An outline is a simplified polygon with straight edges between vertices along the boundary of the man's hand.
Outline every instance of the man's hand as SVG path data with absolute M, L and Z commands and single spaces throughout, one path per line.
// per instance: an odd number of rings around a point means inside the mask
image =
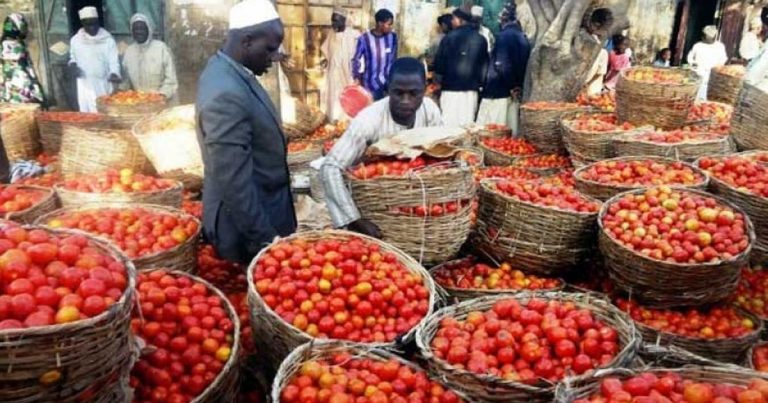
M 370 221 L 365 219 L 360 219 L 351 223 L 347 226 L 348 230 L 373 237 L 379 239 L 383 238 L 379 227 Z
M 114 84 L 119 84 L 123 81 L 122 80 L 117 74 L 111 73 L 108 79 L 109 81 L 110 82 Z
M 76 63 L 70 63 L 67 68 L 68 73 L 70 77 L 74 79 L 83 77 L 83 71 L 78 67 Z

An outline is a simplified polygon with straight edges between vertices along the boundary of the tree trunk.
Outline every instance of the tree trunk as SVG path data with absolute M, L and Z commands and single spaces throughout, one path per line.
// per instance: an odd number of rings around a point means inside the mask
M 630 1 L 624 0 L 526 0 L 535 21 L 536 29 L 533 48 L 527 69 L 523 101 L 570 101 L 574 100 L 588 79 L 587 75 L 603 46 L 583 29 L 584 18 L 590 14 L 590 10 L 599 7 L 609 7 L 614 13 L 614 31 L 620 31 L 628 26 L 626 15 Z

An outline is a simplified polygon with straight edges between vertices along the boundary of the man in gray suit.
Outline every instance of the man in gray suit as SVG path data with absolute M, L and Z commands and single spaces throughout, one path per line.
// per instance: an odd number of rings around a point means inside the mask
M 204 162 L 203 215 L 204 234 L 223 258 L 246 263 L 276 237 L 289 235 L 295 231 L 297 225 L 290 187 L 290 180 L 286 157 L 286 143 L 275 106 L 255 77 L 264 74 L 276 59 L 284 35 L 282 23 L 270 0 L 247 0 L 234 6 L 230 13 L 230 28 L 224 48 L 211 58 L 199 81 L 196 109 L 199 141 Z

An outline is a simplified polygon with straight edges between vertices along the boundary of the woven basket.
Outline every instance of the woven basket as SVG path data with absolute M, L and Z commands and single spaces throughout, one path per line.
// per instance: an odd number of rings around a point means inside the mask
M 744 252 L 730 260 L 712 263 L 692 264 L 682 264 L 655 260 L 639 254 L 620 244 L 608 235 L 601 222 L 609 207 L 626 194 L 641 194 L 646 190 L 637 190 L 620 194 L 604 203 L 599 215 L 598 224 L 600 226 L 599 245 L 612 281 L 618 288 L 622 289 L 646 305 L 657 307 L 699 306 L 724 300 L 730 296 L 737 287 L 740 276 L 740 270 L 748 263 L 750 254 L 754 244 L 755 236 L 751 220 L 745 214 L 746 230 L 750 244 Z M 721 198 L 698 190 L 685 189 L 685 192 L 716 199 L 719 203 L 732 209 L 737 213 L 744 213 L 740 208 Z
M 693 104 L 701 81 L 698 75 L 693 70 L 677 70 L 690 81 L 684 84 L 650 83 L 634 81 L 627 78 L 628 73 L 639 70 L 662 70 L 657 68 L 647 67 L 636 67 L 622 71 L 619 77 L 616 89 L 617 113 L 620 121 L 630 123 L 636 126 L 651 125 L 658 128 L 671 129 L 682 127 L 686 122 L 689 110 Z
M 123 130 L 131 130 L 135 124 L 147 116 L 155 114 L 166 107 L 167 101 L 151 103 L 145 103 L 130 105 L 125 105 L 110 103 L 106 102 L 109 96 L 103 96 L 96 99 L 96 107 L 98 112 L 107 116 L 108 122 L 115 128 Z
M 708 155 L 720 155 L 733 153 L 735 149 L 734 143 L 730 136 L 723 136 L 720 138 L 712 140 L 690 141 L 669 144 L 637 139 L 635 134 L 620 135 L 613 138 L 613 145 L 617 156 L 653 156 L 691 162 L 700 157 Z
M 513 134 L 511 128 L 499 128 L 493 129 L 486 126 L 481 126 L 473 130 L 474 137 L 476 143 L 480 143 L 482 139 L 487 138 L 500 138 L 509 137 Z
M 499 179 L 484 179 L 480 185 L 480 205 L 476 235 L 473 241 L 480 250 L 498 260 L 512 262 L 522 270 L 547 276 L 562 276 L 572 269 L 580 266 L 594 253 L 595 243 L 597 213 L 582 213 L 549 208 L 522 201 L 502 194 L 492 188 Z
M 160 177 L 179 181 L 183 183 L 186 189 L 196 191 L 202 189 L 203 175 L 203 162 L 195 128 L 195 105 L 185 105 L 168 109 L 156 115 L 150 115 L 141 120 L 132 128 L 132 132 L 142 149 Z M 177 121 L 183 123 L 177 127 L 168 127 L 168 122 Z
M 759 371 L 755 366 L 753 356 L 754 352 L 757 348 L 765 346 L 768 342 L 764 341 L 760 341 L 756 343 L 750 348 L 750 349 L 747 355 L 747 362 L 746 366 L 750 369 L 757 371 Z
M 123 193 L 109 192 L 103 193 L 85 192 L 66 189 L 61 183 L 54 186 L 60 200 L 62 208 L 78 207 L 86 204 L 105 203 L 144 204 L 158 205 L 181 208 L 184 188 L 181 182 L 176 182 L 172 188 L 148 192 L 139 192 Z
M 635 325 L 642 335 L 643 342 L 654 346 L 645 350 L 653 352 L 649 355 L 655 356 L 664 355 L 664 349 L 670 346 L 675 346 L 698 356 L 721 363 L 731 363 L 740 365 L 746 362 L 748 352 L 760 338 L 760 334 L 763 328 L 763 323 L 758 317 L 744 310 L 738 310 L 741 315 L 752 320 L 759 327 L 749 334 L 739 338 L 715 339 L 706 339 L 686 337 L 667 332 L 657 330 L 641 323 L 635 321 Z
M 54 112 L 58 115 L 67 115 L 73 117 L 81 117 L 88 118 L 88 121 L 78 122 L 67 122 L 51 119 L 51 113 L 42 111 L 36 111 L 35 117 L 39 131 L 40 142 L 42 146 L 42 151 L 50 155 L 54 155 L 59 153 L 64 130 L 65 127 L 70 126 L 85 128 L 97 126 L 104 123 L 105 119 L 103 115 L 92 113 L 70 112 Z
M 255 266 L 259 260 L 270 248 L 266 247 L 254 258 L 247 270 L 248 286 L 248 299 L 250 310 L 250 318 L 257 350 L 263 355 L 265 368 L 269 371 L 275 371 L 284 359 L 299 346 L 314 339 L 306 333 L 299 330 L 286 322 L 273 311 L 263 300 L 256 289 L 253 274 Z M 298 239 L 310 241 L 325 239 L 347 240 L 353 238 L 362 239 L 366 242 L 379 245 L 382 252 L 394 254 L 401 263 L 412 273 L 423 279 L 425 286 L 430 294 L 428 315 L 431 314 L 437 298 L 436 287 L 429 273 L 412 258 L 393 246 L 373 238 L 347 231 L 333 230 L 326 231 L 311 231 L 292 235 L 277 242 L 290 242 Z M 392 349 L 398 347 L 398 342 L 365 344 L 366 346 Z M 400 338 L 404 344 L 413 340 L 416 331 L 415 328 Z
M 66 178 L 75 177 L 79 175 L 96 173 L 105 171 L 111 168 L 128 168 L 138 173 L 151 173 L 151 166 L 139 144 L 129 130 L 84 129 L 77 127 L 66 127 L 62 139 L 60 158 L 62 175 Z
M 45 225 L 52 220 L 66 214 L 81 212 L 90 210 L 109 209 L 140 208 L 154 212 L 190 217 L 198 223 L 198 230 L 183 243 L 167 250 L 135 258 L 131 260 L 136 269 L 140 271 L 162 268 L 190 273 L 195 273 L 197 269 L 197 251 L 200 240 L 201 224 L 196 218 L 178 209 L 159 205 L 115 203 L 96 203 L 92 204 L 60 209 L 39 217 L 35 223 L 39 225 Z M 115 243 L 111 240 L 92 234 L 91 235 L 110 243 Z
M 38 128 L 35 119 L 35 114 L 40 108 L 40 104 L 12 104 L 4 103 L 0 105 L 0 134 L 9 161 L 12 162 L 18 160 L 34 160 L 39 153 L 40 148 Z
M 768 256 L 768 198 L 763 197 L 744 191 L 739 190 L 712 175 L 709 186 L 712 192 L 720 196 L 726 200 L 742 209 L 750 219 L 754 227 L 756 238 L 751 256 L 752 263 L 757 264 L 762 264 L 766 263 Z
M 136 273 L 132 264 L 110 245 L 85 234 L 92 247 L 124 264 L 128 281 L 126 289 L 120 299 L 101 314 L 95 317 L 70 323 L 25 329 L 0 330 L 0 402 L 60 402 L 90 401 L 107 402 L 114 391 L 112 379 L 116 377 L 127 377 L 127 372 L 118 369 L 130 369 L 132 350 L 130 323 L 135 291 Z M 84 235 L 81 231 L 63 230 L 53 230 L 43 227 L 30 227 L 26 229 L 42 229 L 50 234 L 59 236 Z M 48 386 L 41 383 L 41 377 L 54 378 L 59 374 L 60 380 Z M 103 385 L 101 389 L 92 386 Z
M 573 302 L 576 307 L 589 309 L 595 317 L 616 330 L 619 336 L 621 350 L 617 355 L 605 368 L 621 368 L 629 365 L 634 358 L 640 342 L 639 334 L 631 321 L 620 311 L 605 300 L 586 294 L 551 292 L 553 293 L 522 293 L 514 295 L 503 295 L 473 299 L 441 309 L 428 317 L 423 326 L 417 331 L 416 342 L 422 355 L 425 359 L 430 372 L 440 379 L 444 380 L 452 389 L 462 391 L 471 399 L 478 401 L 513 402 L 552 402 L 556 384 L 543 383 L 533 386 L 499 378 L 491 375 L 481 375 L 462 369 L 455 368 L 445 361 L 434 356 L 431 347 L 431 342 L 437 332 L 441 321 L 446 318 L 465 319 L 469 312 L 489 310 L 498 301 L 511 298 L 525 303 L 532 298 Z M 592 383 L 595 373 L 563 379 L 559 384 L 570 384 L 576 382 Z
M 309 164 L 316 159 L 322 157 L 322 146 L 315 144 L 311 144 L 304 150 L 296 152 L 289 152 L 287 155 L 287 161 L 289 169 L 292 173 L 310 170 L 311 168 Z
M 168 274 L 179 277 L 180 276 L 190 278 L 193 282 L 205 285 L 211 293 L 218 297 L 222 302 L 221 308 L 225 310 L 228 317 L 234 325 L 230 356 L 226 363 L 214 380 L 205 390 L 190 402 L 195 403 L 235 402 L 238 401 L 240 374 L 239 360 L 241 352 L 240 342 L 241 325 L 237 311 L 224 293 L 207 281 L 201 278 L 182 271 L 168 271 Z
M 446 294 L 449 302 L 461 302 L 476 298 L 491 296 L 532 292 L 531 290 L 495 289 L 461 288 L 454 288 L 446 287 L 436 283 L 438 288 Z M 457 264 L 461 264 L 465 262 L 474 264 L 476 259 L 471 257 L 454 260 L 436 266 L 429 270 L 430 273 L 434 279 L 436 273 L 443 270 L 450 270 L 450 267 Z M 550 289 L 536 290 L 536 292 L 552 292 L 564 290 L 566 284 L 564 280 L 558 279 L 560 283 L 558 287 Z
M 575 104 L 573 107 L 557 109 L 533 109 L 524 104 L 520 109 L 520 129 L 524 139 L 535 145 L 540 152 L 547 154 L 562 154 L 567 152 L 563 139 L 560 123 L 561 118 L 565 115 L 575 112 L 584 112 L 589 109 Z
M 743 85 L 743 77 L 740 77 L 726 74 L 722 72 L 723 67 L 716 67 L 711 70 L 707 91 L 707 98 L 708 100 L 720 102 L 731 105 L 735 105 L 738 101 L 739 97 L 739 93 Z
M 325 192 L 324 185 L 322 180 L 320 171 L 312 169 L 309 176 L 310 180 L 310 193 L 311 197 L 317 201 L 325 201 Z
M 578 112 L 564 115 L 561 119 L 561 124 L 563 135 L 563 141 L 568 151 L 574 159 L 584 163 L 591 163 L 595 161 L 611 158 L 616 155 L 613 149 L 612 140 L 614 136 L 630 133 L 644 133 L 653 129 L 650 125 L 633 129 L 628 131 L 619 129 L 613 131 L 603 132 L 588 131 L 576 129 L 573 121 L 577 118 L 584 115 L 593 115 L 600 116 L 613 115 L 613 113 L 603 112 Z
M 641 186 L 617 185 L 607 184 L 585 179 L 581 176 L 592 166 L 590 165 L 578 169 L 574 172 L 575 186 L 579 191 L 594 198 L 605 201 L 623 192 L 648 188 Z M 706 190 L 709 180 L 709 176 L 696 166 L 686 163 L 682 163 L 687 167 L 691 169 L 703 178 L 699 183 L 690 186 L 674 185 L 677 186 L 701 190 Z M 648 160 L 656 162 L 669 164 L 677 161 L 658 157 L 620 157 L 611 159 L 605 161 L 625 161 Z
M 735 105 L 733 116 L 731 122 L 731 134 L 740 150 L 768 150 L 768 137 L 764 133 L 765 127 L 768 126 L 768 94 L 748 83 L 744 83 L 743 88 L 740 92 L 739 99 Z
M 452 258 L 457 254 L 469 235 L 471 207 L 469 203 L 455 213 L 436 217 L 407 216 L 394 210 L 400 207 L 428 206 L 450 202 L 469 202 L 475 196 L 476 188 L 470 168 L 464 162 L 452 162 L 444 166 L 413 170 L 402 176 L 379 177 L 362 181 L 347 174 L 352 196 L 362 216 L 376 224 L 380 229 L 384 240 L 426 265 L 442 263 Z
M 44 193 L 45 195 L 38 203 L 22 211 L 10 212 L 6 213 L 4 219 L 24 224 L 32 224 L 38 217 L 54 211 L 58 208 L 58 201 L 55 193 L 53 189 L 44 187 L 28 185 L 7 185 L 21 189 L 35 191 Z
M 764 378 L 764 375 L 742 368 L 734 366 L 721 367 L 707 366 L 689 366 L 681 368 L 670 369 L 654 368 L 641 368 L 636 371 L 624 368 L 618 368 L 606 371 L 600 371 L 592 382 L 576 382 L 569 384 L 560 384 L 556 391 L 554 402 L 567 403 L 579 399 L 585 399 L 600 392 L 601 381 L 606 378 L 613 377 L 624 379 L 646 372 L 650 372 L 659 376 L 669 373 L 678 374 L 684 378 L 696 382 L 711 383 L 715 384 L 719 383 L 746 387 L 754 378 Z
M 286 137 L 291 140 L 296 140 L 304 137 L 309 134 L 310 134 L 325 123 L 326 117 L 321 110 L 309 106 L 301 102 L 295 102 L 295 118 L 295 122 L 291 122 L 289 123 L 283 122 L 283 131 Z
M 541 155 L 542 154 L 514 155 L 506 154 L 488 147 L 480 141 L 477 147 L 482 151 L 484 158 L 484 164 L 487 166 L 507 166 L 514 165 L 519 160 L 523 158 Z
M 417 365 L 383 349 L 366 347 L 359 344 L 335 340 L 315 340 L 295 348 L 282 363 L 272 384 L 271 397 L 271 402 L 281 402 L 280 395 L 282 391 L 299 372 L 303 363 L 312 360 L 320 360 L 329 359 L 339 353 L 350 353 L 353 358 L 374 360 L 379 362 L 396 361 L 408 367 L 415 372 L 423 372 L 422 368 Z M 464 395 L 457 391 L 451 390 L 463 401 L 469 401 Z

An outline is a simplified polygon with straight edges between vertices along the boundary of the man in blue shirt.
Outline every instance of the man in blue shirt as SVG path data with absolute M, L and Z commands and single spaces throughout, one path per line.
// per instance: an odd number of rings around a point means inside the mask
M 393 63 L 397 56 L 398 46 L 398 37 L 392 30 L 394 17 L 390 10 L 382 9 L 375 14 L 376 27 L 358 38 L 356 52 L 352 61 L 354 77 L 356 81 L 370 92 L 375 100 L 380 100 L 386 96 L 386 81 Z

